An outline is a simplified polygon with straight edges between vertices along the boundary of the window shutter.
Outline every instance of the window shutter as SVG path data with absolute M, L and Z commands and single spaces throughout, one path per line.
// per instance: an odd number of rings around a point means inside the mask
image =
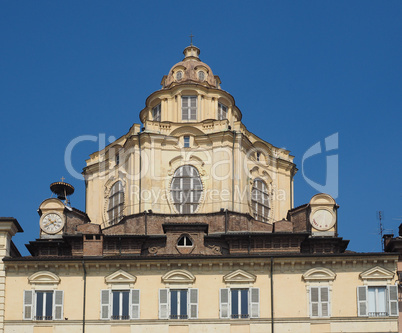
M 313 317 L 318 317 L 319 315 L 319 287 L 310 287 L 310 316 Z
M 321 287 L 320 290 L 321 311 L 321 317 L 329 317 L 330 315 L 330 306 L 329 291 L 329 287 Z
M 33 316 L 34 308 L 34 291 L 32 290 L 26 290 L 24 291 L 23 308 L 23 319 L 26 320 L 32 320 Z
M 110 294 L 110 290 L 101 290 L 101 319 L 104 320 L 109 320 L 110 318 L 110 299 L 111 295 Z
M 392 316 L 397 316 L 399 315 L 398 304 L 398 287 L 395 285 L 391 285 L 393 286 L 388 286 L 389 297 L 389 315 Z
M 229 310 L 230 308 L 230 296 L 229 298 L 230 293 L 230 289 L 228 288 L 224 288 L 220 289 L 220 318 L 229 318 L 230 316 Z
M 367 292 L 367 287 L 365 286 L 358 286 L 357 288 L 357 292 L 358 312 L 358 316 L 368 316 L 368 311 Z
M 198 289 L 191 288 L 190 290 L 189 288 L 189 307 L 188 312 L 190 320 L 191 319 L 197 319 L 198 317 Z
M 259 318 L 259 288 L 250 288 L 250 304 L 249 308 L 250 314 L 250 318 Z
M 131 289 L 133 290 L 130 290 L 130 301 L 129 303 L 131 311 L 131 318 L 129 319 L 139 319 L 140 317 L 140 290 L 135 289 Z
M 54 302 L 53 316 L 55 320 L 62 320 L 63 318 L 63 307 L 64 295 L 63 291 L 59 290 L 55 290 L 54 293 Z
M 169 317 L 169 290 L 167 289 L 159 289 L 159 319 L 168 319 Z

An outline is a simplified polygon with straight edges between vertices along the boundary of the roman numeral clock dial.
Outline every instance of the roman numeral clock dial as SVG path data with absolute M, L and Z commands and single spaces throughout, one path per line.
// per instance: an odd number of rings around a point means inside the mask
M 51 234 L 55 234 L 62 230 L 63 226 L 64 226 L 64 222 L 60 215 L 59 215 L 55 213 L 50 213 L 45 215 L 41 221 L 40 226 L 42 230 L 46 233 Z
M 311 214 L 310 218 L 310 222 L 313 227 L 318 230 L 325 231 L 323 230 L 328 230 L 334 226 L 335 222 L 335 217 L 334 213 L 326 209 L 318 209 Z

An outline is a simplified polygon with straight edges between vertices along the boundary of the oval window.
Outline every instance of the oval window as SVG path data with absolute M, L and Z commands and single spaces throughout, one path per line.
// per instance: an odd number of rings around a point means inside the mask
M 178 71 L 176 75 L 176 80 L 181 80 L 183 76 L 183 72 L 182 71 Z
M 199 80 L 204 81 L 205 79 L 205 73 L 203 71 L 199 71 L 198 74 L 198 76 Z
M 189 165 L 185 165 L 180 167 L 176 170 L 171 183 L 171 194 L 174 205 L 177 212 L 184 214 L 190 214 L 195 212 L 198 208 L 202 193 L 203 189 L 201 179 L 199 175 L 198 170 L 194 167 Z

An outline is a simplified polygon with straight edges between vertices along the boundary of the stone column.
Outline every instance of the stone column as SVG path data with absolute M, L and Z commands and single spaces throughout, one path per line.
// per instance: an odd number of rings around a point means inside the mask
M 6 289 L 5 280 L 5 274 L 6 276 L 4 261 L 3 263 L 3 258 L 11 255 L 11 238 L 18 232 L 24 232 L 15 218 L 9 217 L 0 217 L 0 333 L 4 333 L 5 299 L 5 287 Z

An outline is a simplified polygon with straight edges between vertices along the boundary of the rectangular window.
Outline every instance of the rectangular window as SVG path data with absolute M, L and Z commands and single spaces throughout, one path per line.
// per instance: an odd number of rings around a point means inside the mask
M 49 291 L 51 292 L 37 292 L 36 295 L 36 309 L 35 320 L 52 320 L 53 298 L 53 292 Z
M 118 152 L 115 157 L 116 165 L 119 165 L 120 161 L 120 157 Z
M 130 319 L 129 314 L 129 291 L 127 290 L 125 291 L 112 291 L 112 319 L 115 320 L 125 320 Z
M 188 136 L 184 136 L 184 148 L 189 148 L 190 146 L 190 137 Z
M 187 290 L 182 289 L 184 290 L 170 290 L 170 318 L 173 319 L 187 319 Z
M 249 290 L 247 289 L 232 289 L 231 292 L 231 317 L 234 318 L 248 318 L 249 316 L 248 305 L 248 294 Z
M 375 317 L 394 316 L 398 316 L 399 312 L 398 307 L 398 287 L 394 285 L 392 286 L 361 286 L 357 287 L 358 315 L 361 316 Z
M 220 318 L 232 318 L 236 319 L 243 318 L 259 318 L 259 288 L 224 288 L 220 290 Z
M 310 317 L 315 318 L 330 317 L 330 306 L 329 291 L 329 287 L 325 286 L 320 287 L 311 287 L 309 292 L 310 296 Z
M 182 96 L 182 120 L 194 120 L 194 122 L 197 118 L 197 96 Z
M 159 289 L 159 319 L 196 319 L 198 316 L 198 289 L 191 288 L 189 289 Z
M 101 290 L 101 319 L 106 320 L 120 320 L 139 319 L 140 305 L 140 294 L 139 290 L 132 289 L 122 290 L 111 290 Z
M 227 119 L 227 107 L 224 105 L 220 103 L 218 103 L 218 120 L 222 120 Z
M 24 310 L 23 316 L 24 320 L 59 320 L 63 319 L 63 291 L 58 290 L 52 291 L 43 291 L 26 290 L 24 293 Z
M 160 122 L 161 120 L 161 104 L 158 104 L 158 105 L 152 108 L 152 113 L 153 121 L 157 121 Z

